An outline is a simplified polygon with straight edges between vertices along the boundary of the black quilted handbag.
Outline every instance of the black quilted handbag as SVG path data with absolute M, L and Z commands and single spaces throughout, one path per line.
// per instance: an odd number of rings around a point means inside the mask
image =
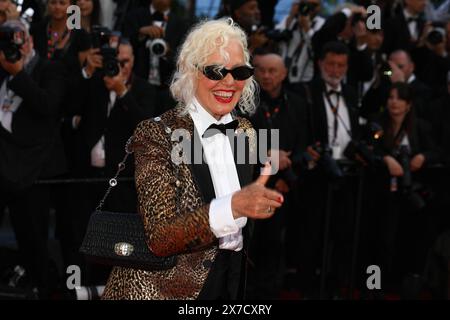
M 176 263 L 176 256 L 164 257 L 155 256 L 149 249 L 146 242 L 144 228 L 142 220 L 138 213 L 122 213 L 102 211 L 103 204 L 111 191 L 117 184 L 117 178 L 120 173 L 125 167 L 126 160 L 131 151 L 129 151 L 130 138 L 127 143 L 125 150 L 126 154 L 123 160 L 119 163 L 117 173 L 109 182 L 109 186 L 103 198 L 90 218 L 84 239 L 81 247 L 80 252 L 86 255 L 87 259 L 94 262 L 109 265 L 120 266 L 151 271 L 171 269 Z

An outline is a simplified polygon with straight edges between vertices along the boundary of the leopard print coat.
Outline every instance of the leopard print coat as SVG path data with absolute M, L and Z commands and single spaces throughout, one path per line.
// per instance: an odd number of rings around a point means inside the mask
M 142 217 L 148 246 L 156 255 L 163 256 L 177 255 L 177 263 L 175 267 L 162 271 L 147 271 L 121 267 L 114 267 L 107 282 L 102 299 L 196 299 L 200 292 L 218 252 L 218 243 L 209 226 L 209 204 L 203 202 L 199 187 L 196 184 L 189 165 L 182 163 L 178 166 L 173 163 L 171 156 L 173 145 L 171 134 L 175 129 L 184 128 L 193 138 L 194 124 L 189 114 L 180 115 L 178 108 L 165 113 L 160 117 L 141 122 L 135 131 L 132 149 L 135 154 L 135 178 L 138 197 L 138 210 Z M 238 129 L 254 132 L 249 121 L 238 117 L 239 123 Z M 251 146 L 256 144 L 255 139 L 250 138 Z

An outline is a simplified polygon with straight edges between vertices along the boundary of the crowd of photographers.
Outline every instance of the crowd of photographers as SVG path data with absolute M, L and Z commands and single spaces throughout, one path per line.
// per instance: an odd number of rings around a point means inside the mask
M 284 193 L 287 201 L 273 218 L 256 224 L 250 249 L 249 298 L 277 299 L 287 283 L 308 298 L 343 297 L 343 288 L 350 290 L 353 285 L 372 298 L 380 298 L 366 288 L 366 269 L 370 264 L 379 266 L 383 276 L 382 293 L 401 292 L 404 297 L 417 298 L 424 288 L 439 298 L 445 296 L 445 281 L 432 281 L 430 264 L 450 257 L 450 253 L 435 249 L 450 228 L 447 180 L 450 161 L 450 24 L 448 17 L 430 9 L 425 0 L 375 1 L 381 8 L 381 28 L 370 29 L 366 9 L 372 2 L 358 1 L 338 7 L 331 16 L 321 17 L 321 0 L 292 1 L 291 11 L 275 26 L 261 24 L 261 1 L 251 0 L 224 0 L 217 18 L 230 16 L 246 31 L 256 78 L 260 86 L 258 110 L 250 118 L 256 129 L 280 129 L 279 173 L 269 180 L 270 186 Z M 113 176 L 125 153 L 124 146 L 139 121 L 158 115 L 175 106 L 168 89 L 178 47 L 192 21 L 176 0 L 118 1 L 82 0 L 0 1 L 0 222 L 8 211 L 31 288 L 36 287 L 40 298 L 49 298 L 58 286 L 65 285 L 64 271 L 70 264 L 82 267 L 82 285 L 97 285 L 106 282 L 109 269 L 87 263 L 78 251 L 90 216 L 102 197 L 109 178 Z M 125 179 L 112 192 L 104 206 L 106 210 L 136 212 L 136 196 L 133 182 Z M 56 277 L 48 246 L 50 208 L 54 209 L 56 220 L 56 236 L 61 246 L 63 273 Z M 81 14 L 81 29 L 67 29 L 67 7 L 78 4 Z M 133 177 L 133 161 L 128 161 L 122 177 Z

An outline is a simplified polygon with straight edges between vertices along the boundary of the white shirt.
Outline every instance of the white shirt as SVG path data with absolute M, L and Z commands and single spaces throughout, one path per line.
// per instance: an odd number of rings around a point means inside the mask
M 306 33 L 298 27 L 295 27 L 298 19 L 293 19 L 289 26 L 286 25 L 287 15 L 275 29 L 284 30 L 286 29 L 293 30 L 292 34 L 292 39 L 288 42 L 281 42 L 280 47 L 281 55 L 285 60 L 287 56 L 292 59 L 291 65 L 289 69 L 289 80 L 291 83 L 306 82 L 310 81 L 313 77 L 314 73 L 314 66 L 312 53 L 311 40 L 314 34 L 323 26 L 325 19 L 319 16 L 314 17 L 312 20 L 312 26 Z M 300 52 L 296 52 L 300 45 L 302 46 Z
M 92 148 L 91 153 L 91 164 L 92 166 L 97 168 L 101 168 L 105 167 L 105 161 L 106 157 L 105 152 L 105 138 L 103 134 L 101 137 L 94 147 Z M 116 92 L 112 91 L 110 91 L 109 96 L 110 94 L 110 97 L 107 110 L 107 117 L 109 117 L 109 115 L 115 103 L 117 96 Z
M 216 198 L 210 202 L 209 219 L 210 227 L 212 231 L 219 240 L 219 248 L 228 250 L 239 251 L 243 248 L 243 243 L 242 228 L 247 224 L 247 218 L 243 217 L 236 219 L 233 218 L 231 206 L 231 200 L 233 193 L 241 189 L 232 151 L 228 137 L 222 134 L 216 134 L 208 138 L 202 138 L 203 134 L 211 124 L 229 123 L 233 120 L 230 114 L 225 115 L 218 121 L 202 107 L 195 97 L 189 108 L 189 113 L 193 121 L 200 138 L 205 156 L 209 169 L 215 192 Z
M 407 81 L 407 84 L 411 84 L 416 78 L 417 77 L 413 74 L 407 79 L 406 83 Z
M 417 18 L 417 16 L 414 16 L 411 14 L 405 9 L 403 11 L 405 19 L 407 23 L 409 31 L 411 37 L 414 41 L 418 39 L 419 38 L 417 25 L 417 21 L 412 21 L 408 23 L 408 18 Z
M 114 1 L 110 0 L 100 0 L 100 9 L 101 7 L 100 16 L 100 25 L 107 27 L 112 30 L 113 28 L 114 30 L 115 19 L 115 15 L 114 15 L 117 5 Z
M 326 83 L 326 91 L 323 95 L 324 103 L 326 111 L 328 128 L 328 138 L 329 144 L 332 149 L 334 159 L 341 159 L 345 158 L 343 153 L 346 147 L 351 140 L 351 138 L 347 130 L 351 132 L 351 128 L 350 119 L 347 107 L 343 96 L 341 90 L 342 90 L 341 85 L 336 89 L 334 89 Z M 333 106 L 337 106 L 338 110 L 337 113 L 338 117 L 337 124 L 337 134 L 335 140 L 333 144 L 334 136 L 335 116 L 330 105 L 326 96 L 326 92 L 331 91 L 329 90 L 340 91 L 341 93 L 339 98 L 334 94 L 330 95 L 330 100 Z M 339 100 L 339 106 L 336 105 Z
M 12 133 L 12 124 L 14 113 L 16 112 L 23 100 L 23 99 L 15 94 L 12 90 L 7 88 L 7 83 L 12 80 L 13 76 L 8 76 L 3 82 L 0 88 L 0 124 L 3 128 Z

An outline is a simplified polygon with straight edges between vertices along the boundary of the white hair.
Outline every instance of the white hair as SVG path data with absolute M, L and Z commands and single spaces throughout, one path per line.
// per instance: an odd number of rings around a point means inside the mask
M 194 26 L 186 38 L 178 54 L 177 69 L 173 77 L 170 87 L 171 93 L 180 106 L 183 108 L 182 113 L 187 112 L 187 106 L 193 101 L 197 87 L 199 72 L 205 65 L 209 56 L 213 54 L 218 50 L 225 62 L 229 61 L 229 54 L 224 50 L 228 45 L 231 40 L 236 40 L 241 44 L 244 55 L 245 64 L 250 66 L 250 55 L 247 48 L 247 37 L 244 31 L 240 27 L 235 24 L 231 18 L 201 22 Z M 256 108 L 255 103 L 255 92 L 257 88 L 256 82 L 252 76 L 251 78 L 247 79 L 238 104 L 239 107 L 243 113 L 252 114 Z

